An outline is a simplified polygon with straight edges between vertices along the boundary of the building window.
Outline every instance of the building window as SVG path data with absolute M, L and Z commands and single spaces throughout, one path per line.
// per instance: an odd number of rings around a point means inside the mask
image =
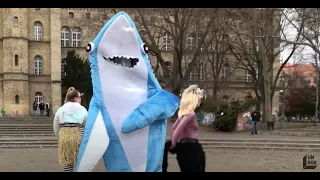
M 163 38 L 163 43 L 162 50 L 165 51 L 170 51 L 171 49 L 171 44 L 169 35 L 166 33 Z
M 70 45 L 70 29 L 67 27 L 62 27 L 61 32 L 61 46 L 64 47 L 69 47 Z
M 19 104 L 20 102 L 19 95 L 16 95 L 15 98 L 15 104 Z
M 39 105 L 43 100 L 43 94 L 40 92 L 36 92 L 35 95 L 35 102 Z
M 86 13 L 86 15 L 85 13 L 86 19 L 90 19 L 91 18 L 91 14 L 90 13 Z
M 253 54 L 253 48 L 255 47 L 253 47 L 251 42 L 253 41 L 250 40 L 246 40 L 245 43 L 246 50 L 248 54 Z M 255 40 L 255 44 L 256 52 L 260 51 L 259 50 L 259 41 L 257 40 Z
M 245 75 L 245 81 L 247 82 L 251 82 L 251 75 L 249 71 L 250 70 L 246 70 Z
M 191 81 L 195 81 L 196 79 L 196 68 L 195 67 L 190 71 L 189 80 Z
M 15 66 L 18 66 L 19 64 L 19 57 L 20 56 L 16 55 L 14 57 L 14 62 Z
M 69 12 L 69 18 L 74 18 L 74 13 L 73 12 Z
M 36 41 L 40 41 L 42 40 L 42 36 L 43 32 L 42 25 L 40 22 L 35 22 L 34 25 L 34 40 Z
M 14 27 L 18 27 L 18 22 L 19 24 L 18 19 L 18 17 L 14 17 L 13 20 L 13 25 Z
M 72 46 L 75 47 L 80 47 L 81 43 L 81 29 L 79 28 L 74 28 L 72 31 Z
M 67 74 L 66 74 L 65 70 L 65 66 L 67 65 L 66 59 L 63 59 L 61 63 L 61 77 L 64 78 L 65 78 Z
M 34 74 L 37 75 L 42 75 L 43 73 L 43 60 L 41 56 L 36 56 L 34 62 Z
M 191 33 L 188 35 L 187 42 L 187 48 L 190 50 L 194 50 L 196 46 L 195 47 L 196 43 L 195 41 L 196 39 L 196 33 Z
M 228 81 L 229 72 L 229 68 L 227 67 L 223 67 L 222 70 L 221 74 L 222 78 L 222 81 Z
M 204 69 L 205 71 L 205 66 L 203 62 L 200 62 L 199 67 L 199 80 L 202 81 L 203 81 L 205 76 Z
M 194 68 L 190 71 L 189 80 L 192 81 L 200 80 L 201 81 L 205 80 L 205 64 L 202 62 L 198 63 L 197 63 Z

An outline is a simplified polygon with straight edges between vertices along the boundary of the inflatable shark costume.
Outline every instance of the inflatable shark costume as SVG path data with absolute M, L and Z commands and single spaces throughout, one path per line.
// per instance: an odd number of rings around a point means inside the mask
M 143 43 L 131 18 L 124 12 L 119 12 L 106 23 L 93 42 L 89 43 L 87 49 L 90 58 L 93 89 L 93 96 L 90 103 L 87 122 L 78 155 L 75 171 L 80 172 L 91 172 L 102 156 L 108 172 L 161 172 L 166 134 L 166 119 L 174 115 L 179 105 L 179 100 L 177 96 L 163 90 L 156 79 L 147 55 L 148 49 Z

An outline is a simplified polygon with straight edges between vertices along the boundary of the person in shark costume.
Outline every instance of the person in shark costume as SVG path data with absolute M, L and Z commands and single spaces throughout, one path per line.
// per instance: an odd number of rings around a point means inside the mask
M 174 115 L 179 105 L 179 101 L 178 97 L 162 89 L 154 74 L 149 60 L 147 55 L 148 49 L 143 43 L 131 18 L 124 12 L 119 12 L 107 22 L 94 40 L 87 47 L 91 65 L 91 72 L 93 87 L 93 95 L 90 104 L 86 126 L 78 154 L 77 163 L 75 170 L 77 172 L 91 172 L 102 156 L 107 172 L 161 172 L 166 134 L 166 119 Z

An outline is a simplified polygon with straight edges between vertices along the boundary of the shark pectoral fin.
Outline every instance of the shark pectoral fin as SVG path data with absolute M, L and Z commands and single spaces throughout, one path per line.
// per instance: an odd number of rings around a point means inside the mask
M 95 107 L 92 107 L 89 112 L 88 119 L 86 125 L 85 130 L 79 150 L 77 161 L 77 164 L 75 170 L 77 172 L 91 172 L 94 168 L 105 152 L 109 144 L 109 137 L 107 133 L 106 127 L 101 113 L 100 110 Z
M 145 101 L 136 108 L 124 121 L 121 126 L 121 132 L 125 134 L 127 134 L 143 128 L 151 124 L 155 121 L 159 119 L 162 120 L 166 119 L 174 115 L 174 114 L 178 108 L 179 104 L 179 100 L 178 97 L 173 94 L 168 92 L 161 89 L 150 98 Z

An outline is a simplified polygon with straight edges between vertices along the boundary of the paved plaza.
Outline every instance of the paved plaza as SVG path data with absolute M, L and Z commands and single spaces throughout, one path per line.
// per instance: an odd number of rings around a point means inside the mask
M 303 171 L 320 172 L 320 167 L 313 170 L 304 170 L 302 167 L 302 159 L 306 152 L 294 151 L 278 151 L 256 150 L 235 150 L 215 149 L 207 152 L 207 172 L 242 172 L 246 171 L 255 172 L 270 172 L 274 171 L 281 172 L 285 171 L 290 172 Z M 62 171 L 57 162 L 57 149 L 0 149 L 0 172 L 57 172 Z M 171 156 L 169 162 L 169 172 L 179 172 L 179 168 L 174 156 Z M 100 162 L 94 171 L 101 172 L 105 171 L 103 164 Z M 320 152 L 314 152 L 312 153 L 319 162 L 320 158 Z

